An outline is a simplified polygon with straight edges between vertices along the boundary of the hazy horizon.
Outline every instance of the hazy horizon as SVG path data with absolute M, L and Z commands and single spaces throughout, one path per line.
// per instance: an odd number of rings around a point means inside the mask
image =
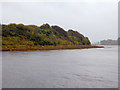
M 47 23 L 51 25 L 57 25 L 61 27 L 67 31 L 70 29 L 72 29 L 79 32 L 85 36 L 89 38 L 92 43 L 97 42 L 101 40 L 108 39 L 114 39 L 114 40 L 118 38 L 118 7 L 117 2 L 114 2 L 114 0 L 112 0 L 105 2 L 99 2 L 99 0 L 95 2 L 86 1 L 88 2 L 5 2 L 1 3 L 2 5 L 2 22 L 3 24 L 16 23 L 21 23 L 29 25 L 29 24 L 34 25 L 40 26 L 41 25 Z M 80 0 L 82 1 L 84 0 Z

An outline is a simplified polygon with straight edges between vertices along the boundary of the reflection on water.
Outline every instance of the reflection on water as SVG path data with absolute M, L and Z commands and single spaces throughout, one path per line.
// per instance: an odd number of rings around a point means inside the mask
M 3 52 L 3 88 L 94 88 L 92 87 L 99 88 L 114 88 L 118 87 L 118 56 L 117 47 L 115 46 L 111 48 L 97 49 L 85 49 L 65 50 L 59 50 L 41 51 L 37 51 L 17 52 Z

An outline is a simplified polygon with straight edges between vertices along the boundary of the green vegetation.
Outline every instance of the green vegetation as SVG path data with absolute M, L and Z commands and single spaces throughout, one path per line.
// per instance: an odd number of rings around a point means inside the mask
M 83 36 L 83 35 L 79 33 L 76 31 L 71 30 L 67 31 L 66 31 L 60 27 L 58 26 L 51 26 L 48 24 L 43 24 L 43 25 L 39 27 L 34 25 L 30 25 L 16 24 L 12 24 L 4 25 L 3 23 L 2 28 L 2 47 L 25 47 L 32 46 L 30 47 L 39 46 L 57 46 L 62 45 L 66 46 L 77 45 L 91 45 L 91 44 L 88 38 Z

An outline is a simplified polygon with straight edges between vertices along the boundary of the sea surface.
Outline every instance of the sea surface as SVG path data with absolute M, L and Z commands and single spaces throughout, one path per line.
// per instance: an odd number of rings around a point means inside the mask
M 83 49 L 63 50 L 54 50 L 38 51 L 34 51 L 14 52 L 3 52 L 2 55 L 2 87 L 5 88 L 117 88 L 118 86 L 118 47 L 116 46 L 105 46 L 109 48 L 101 48 Z

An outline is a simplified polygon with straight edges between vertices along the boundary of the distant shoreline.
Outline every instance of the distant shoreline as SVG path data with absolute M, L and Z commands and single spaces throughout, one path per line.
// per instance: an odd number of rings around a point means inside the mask
M 0 50 L 5 51 L 25 51 L 38 50 L 58 50 L 71 49 L 82 49 L 95 48 L 104 48 L 104 46 L 91 46 L 87 45 L 89 46 L 85 45 L 86 46 L 83 45 L 81 46 L 42 46 L 28 47 L 14 47 L 10 48 L 8 47 L 4 47 Z

